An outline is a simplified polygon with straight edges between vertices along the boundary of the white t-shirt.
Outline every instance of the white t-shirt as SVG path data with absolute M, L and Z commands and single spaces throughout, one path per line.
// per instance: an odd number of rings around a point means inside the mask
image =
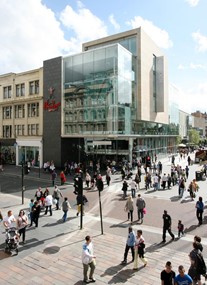
M 52 195 L 48 195 L 47 197 L 46 195 L 45 202 L 45 206 L 49 206 L 53 205 L 53 199 Z
M 3 222 L 3 223 L 6 222 L 8 228 L 15 227 L 16 227 L 16 224 L 14 215 L 10 215 L 12 216 L 7 217 L 9 216 L 4 217 Z

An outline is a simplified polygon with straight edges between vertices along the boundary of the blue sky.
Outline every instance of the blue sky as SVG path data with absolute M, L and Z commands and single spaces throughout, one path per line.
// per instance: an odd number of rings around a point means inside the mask
M 0 74 L 11 72 L 20 72 L 41 67 L 43 60 L 57 56 L 73 54 L 81 51 L 81 43 L 142 26 L 145 31 L 163 51 L 168 58 L 169 82 L 177 87 L 180 93 L 179 100 L 180 109 L 187 112 L 192 112 L 198 110 L 205 112 L 207 108 L 207 27 L 206 19 L 207 1 L 203 0 L 110 0 L 84 0 L 80 1 L 52 0 L 0 0 L 0 22 L 1 26 L 0 33 L 1 40 L 0 45 Z

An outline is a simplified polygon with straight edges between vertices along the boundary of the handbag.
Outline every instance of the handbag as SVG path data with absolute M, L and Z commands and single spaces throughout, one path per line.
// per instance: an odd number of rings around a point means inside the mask
M 146 214 L 147 213 L 146 208 L 143 208 L 143 214 Z

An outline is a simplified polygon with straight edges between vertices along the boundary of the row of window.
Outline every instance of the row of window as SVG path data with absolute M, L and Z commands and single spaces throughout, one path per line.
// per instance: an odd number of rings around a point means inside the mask
M 31 104 L 27 104 L 27 117 L 39 117 L 39 103 L 29 103 Z M 25 118 L 25 105 L 23 104 L 21 105 L 15 105 L 14 108 L 14 118 Z M 3 119 L 9 119 L 13 118 L 13 107 L 11 106 L 5 106 L 7 107 L 3 107 Z
M 29 95 L 32 95 L 39 94 L 39 80 L 37 80 L 29 82 Z M 25 83 L 20 83 L 22 84 L 18 84 L 14 87 L 16 88 L 15 92 L 15 96 L 18 97 L 26 96 L 25 95 Z M 5 99 L 12 98 L 12 86 L 11 85 L 3 87 L 3 98 Z
M 66 99 L 65 102 L 65 106 L 66 108 L 70 108 L 86 106 L 96 106 L 105 105 L 106 103 L 106 101 L 104 97 L 102 96 L 92 96 L 87 98 L 82 99 L 78 98 L 79 99 Z
M 27 127 L 27 135 L 25 132 L 25 125 L 15 125 L 14 127 L 15 131 L 15 135 L 18 136 L 25 136 L 23 135 L 31 136 L 35 136 L 39 135 L 39 124 L 28 124 Z M 4 125 L 3 128 L 3 138 L 11 138 L 13 137 L 12 130 L 12 126 L 10 125 Z
M 82 121 L 101 120 L 105 120 L 106 118 L 106 111 L 102 109 L 103 110 L 87 110 L 75 112 L 65 112 L 65 121 L 67 122 Z
M 81 125 L 73 124 L 75 125 L 70 126 L 72 125 L 65 125 L 65 134 L 79 133 L 84 132 L 103 132 L 107 130 L 106 128 L 106 124 L 86 124 L 88 125 L 84 124 L 85 125 L 79 124 Z

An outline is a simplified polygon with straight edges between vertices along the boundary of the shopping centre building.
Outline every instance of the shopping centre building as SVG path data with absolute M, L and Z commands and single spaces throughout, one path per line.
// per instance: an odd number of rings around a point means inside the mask
M 153 158 L 156 154 L 165 155 L 174 151 L 178 134 L 178 109 L 174 113 L 174 120 L 170 117 L 168 89 L 169 89 L 167 60 L 163 53 L 141 28 L 139 28 L 82 44 L 82 53 L 75 54 L 65 57 L 59 57 L 43 61 L 42 75 L 39 79 L 43 86 L 38 98 L 41 102 L 38 107 L 40 124 L 37 135 L 30 138 L 35 142 L 35 138 L 39 140 L 38 160 L 41 164 L 48 160 L 54 160 L 56 165 L 61 167 L 66 160 L 73 161 L 81 161 L 113 159 L 120 160 L 124 158 L 131 161 L 133 156 L 144 156 L 149 155 Z M 11 136 L 14 140 L 16 151 L 16 163 L 19 164 L 22 157 L 19 147 L 23 147 L 20 143 L 27 134 L 14 136 L 11 131 Z M 0 138 L 2 143 L 6 138 L 2 127 L 6 124 L 4 119 L 1 126 Z M 5 100 L 0 92 L 0 111 L 3 115 L 3 107 Z M 25 96 L 25 100 L 31 100 L 31 96 Z M 26 127 L 27 132 L 29 123 L 27 120 Z M 26 154 L 24 159 L 30 159 Z M 38 143 L 33 143 L 34 148 Z M 15 101 L 14 105 L 19 103 Z

